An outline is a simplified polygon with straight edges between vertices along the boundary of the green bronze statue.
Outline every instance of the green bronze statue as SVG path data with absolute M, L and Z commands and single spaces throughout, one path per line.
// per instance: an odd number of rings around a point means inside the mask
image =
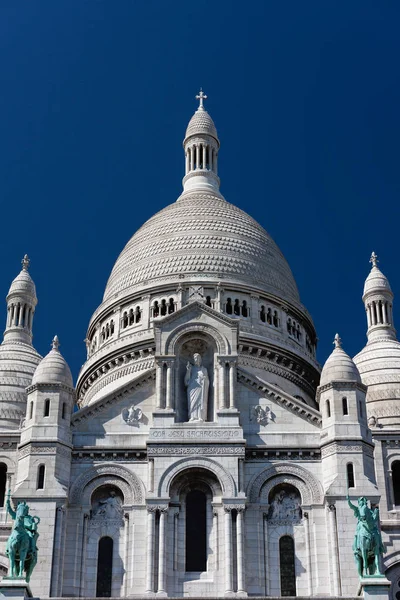
M 33 570 L 37 562 L 37 547 L 36 543 L 39 535 L 37 529 L 40 518 L 29 514 L 29 506 L 24 502 L 19 502 L 15 511 L 12 507 L 10 500 L 10 490 L 7 496 L 6 504 L 7 510 L 14 521 L 13 528 L 6 545 L 6 553 L 10 562 L 10 578 L 24 578 L 24 571 L 26 581 L 29 582 Z
M 360 497 L 357 502 L 357 506 L 351 503 L 349 496 L 347 496 L 347 500 L 357 519 L 357 526 L 353 544 L 353 551 L 358 572 L 360 577 L 371 576 L 382 576 L 380 569 L 380 558 L 384 552 L 384 548 L 379 527 L 379 511 L 378 507 L 373 508 L 368 506 L 368 500 L 364 497 Z

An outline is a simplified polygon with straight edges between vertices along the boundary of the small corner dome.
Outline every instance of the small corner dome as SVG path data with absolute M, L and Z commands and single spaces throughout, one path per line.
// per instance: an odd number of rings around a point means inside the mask
M 341 341 L 337 333 L 335 339 L 335 348 L 325 363 L 321 373 L 320 386 L 322 386 L 334 381 L 356 382 L 361 384 L 361 377 L 356 365 L 348 354 L 341 348 Z
M 53 384 L 51 383 L 63 384 L 69 387 L 73 388 L 73 378 L 69 367 L 66 361 L 59 351 L 58 349 L 59 343 L 56 335 L 52 344 L 52 349 L 41 361 L 35 371 L 32 380 L 32 385 L 39 384 Z
M 218 142 L 218 137 L 216 128 L 214 123 L 211 117 L 207 111 L 203 108 L 199 108 L 194 114 L 191 119 L 187 127 L 185 138 L 186 139 L 191 136 L 196 135 L 208 135 L 214 137 Z

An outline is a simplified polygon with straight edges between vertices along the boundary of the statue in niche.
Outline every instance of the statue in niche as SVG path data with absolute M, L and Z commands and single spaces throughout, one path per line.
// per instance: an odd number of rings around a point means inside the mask
M 195 353 L 193 357 L 194 366 L 189 361 L 186 366 L 186 372 L 184 382 L 187 389 L 188 415 L 189 421 L 205 421 L 207 417 L 208 394 L 209 386 L 209 378 L 207 370 L 202 364 L 201 354 Z
M 102 499 L 99 500 L 97 509 L 93 513 L 93 518 L 110 519 L 116 519 L 121 518 L 122 514 L 122 508 L 114 490 L 111 490 L 108 498 Z
M 300 498 L 296 492 L 284 489 L 280 489 L 274 496 L 270 506 L 270 519 L 273 521 L 285 521 L 294 522 L 300 520 L 301 516 Z

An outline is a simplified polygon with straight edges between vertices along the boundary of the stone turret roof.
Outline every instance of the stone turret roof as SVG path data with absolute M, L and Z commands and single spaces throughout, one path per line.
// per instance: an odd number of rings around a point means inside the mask
M 322 386 L 335 381 L 346 382 L 354 382 L 361 383 L 361 377 L 356 365 L 348 354 L 342 349 L 340 337 L 336 333 L 335 340 L 335 348 L 325 363 L 321 373 L 320 385 Z
M 43 359 L 39 364 L 32 378 L 32 385 L 39 384 L 49 384 L 54 383 L 67 385 L 69 387 L 73 388 L 73 378 L 69 366 L 59 351 L 59 342 L 56 335 L 52 343 L 52 349 Z

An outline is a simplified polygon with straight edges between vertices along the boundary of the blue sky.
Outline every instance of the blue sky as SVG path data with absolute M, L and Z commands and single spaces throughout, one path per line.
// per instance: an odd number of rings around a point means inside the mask
M 182 144 L 185 128 L 198 103 L 193 99 L 201 85 L 208 95 L 207 107 L 217 126 L 221 142 L 219 166 L 222 192 L 227 200 L 247 211 L 267 229 L 283 251 L 295 275 L 303 302 L 313 316 L 319 337 L 318 359 L 323 362 L 331 351 L 334 334 L 339 331 L 347 351 L 353 355 L 364 345 L 366 325 L 361 296 L 372 249 L 379 255 L 381 268 L 389 278 L 395 295 L 395 325 L 400 323 L 400 275 L 398 270 L 400 106 L 399 37 L 400 3 L 393 1 L 233 1 L 77 0 L 4 1 L 0 7 L 0 165 L 2 225 L 0 243 L 2 260 L 0 296 L 4 297 L 26 251 L 29 255 L 39 299 L 34 326 L 34 346 L 45 355 L 56 332 L 60 337 L 62 351 L 76 377 L 85 357 L 84 339 L 90 316 L 100 303 L 109 273 L 120 251 L 139 226 L 155 212 L 174 201 L 180 193 L 184 165 Z

